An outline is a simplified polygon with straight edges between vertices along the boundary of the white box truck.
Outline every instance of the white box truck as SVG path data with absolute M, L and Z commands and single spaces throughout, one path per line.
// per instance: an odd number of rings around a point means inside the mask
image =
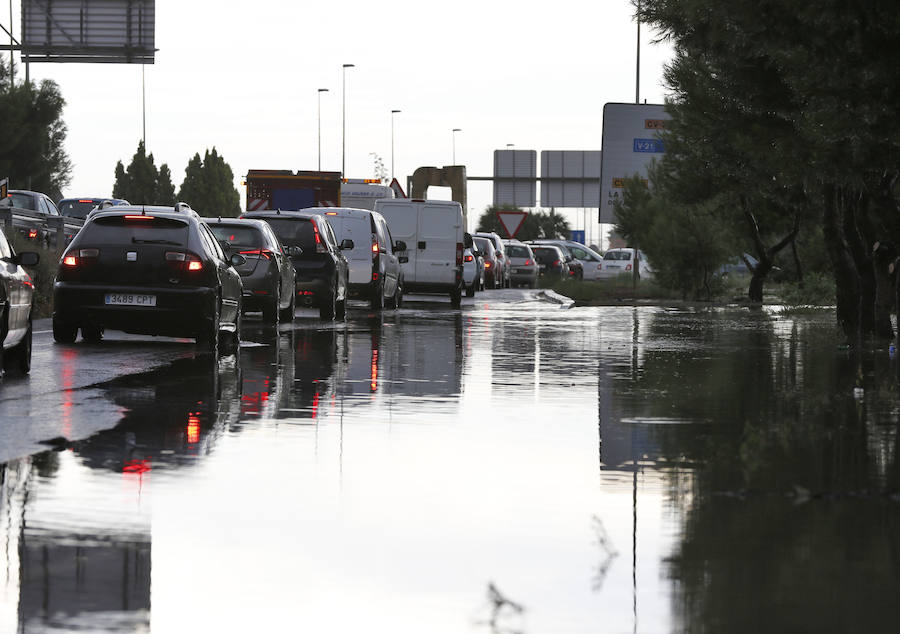
M 406 242 L 406 262 L 401 258 L 403 269 L 404 291 L 410 293 L 448 293 L 453 307 L 459 307 L 464 284 L 462 274 L 463 269 L 464 227 L 462 208 L 458 202 L 436 200 L 406 199 L 376 200 L 375 209 L 387 220 L 393 240 Z

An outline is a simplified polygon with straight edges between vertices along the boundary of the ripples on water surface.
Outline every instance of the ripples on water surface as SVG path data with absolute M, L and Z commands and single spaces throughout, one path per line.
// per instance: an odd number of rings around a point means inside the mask
M 277 337 L 249 333 L 238 359 L 225 359 L 213 373 L 203 361 L 186 357 L 165 368 L 91 387 L 91 416 L 108 417 L 108 430 L 59 450 L 11 461 L 3 467 L 0 495 L 0 631 L 320 631 L 461 632 L 522 630 L 527 632 L 836 631 L 879 629 L 896 622 L 900 563 L 897 445 L 897 367 L 885 350 L 857 362 L 836 345 L 831 316 L 790 319 L 739 310 L 582 308 L 565 311 L 537 303 L 479 303 L 460 312 L 410 308 L 378 319 L 353 310 L 346 328 L 303 319 Z M 525 612 L 488 601 L 489 582 Z

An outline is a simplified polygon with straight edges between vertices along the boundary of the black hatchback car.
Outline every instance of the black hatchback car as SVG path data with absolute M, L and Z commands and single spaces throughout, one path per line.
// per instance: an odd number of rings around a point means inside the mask
M 353 248 L 353 241 L 347 239 L 338 244 L 332 228 L 322 214 L 310 212 L 286 211 L 260 211 L 244 213 L 241 218 L 264 220 L 270 225 L 291 259 L 296 272 L 295 289 L 297 301 L 303 305 L 318 307 L 321 319 L 343 319 L 345 315 L 349 276 L 349 264 L 341 251 Z
M 118 206 L 93 214 L 63 254 L 54 285 L 53 333 L 56 342 L 73 343 L 80 327 L 83 340 L 100 341 L 105 328 L 120 330 L 130 333 L 195 338 L 204 351 L 217 354 L 221 340 L 223 348 L 235 349 L 238 343 L 242 295 L 241 277 L 234 267 L 246 263 L 243 256 L 234 254 L 229 261 L 211 231 L 186 204 L 180 203 L 174 207 Z
M 235 267 L 243 280 L 243 309 L 245 313 L 249 311 L 261 311 L 264 323 L 273 325 L 293 321 L 296 301 L 295 286 L 295 271 L 291 261 L 268 223 L 261 220 L 230 218 L 203 218 L 229 258 L 238 253 L 246 259 L 245 263 Z

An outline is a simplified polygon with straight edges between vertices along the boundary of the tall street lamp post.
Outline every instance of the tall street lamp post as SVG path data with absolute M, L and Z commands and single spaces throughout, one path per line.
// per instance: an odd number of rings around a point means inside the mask
M 391 175 L 392 179 L 395 177 L 394 172 L 394 115 L 402 112 L 398 109 L 392 109 L 391 112 Z
M 330 90 L 326 88 L 319 88 L 317 96 L 318 96 L 318 169 L 320 172 L 322 168 L 321 163 L 321 94 Z
M 456 165 L 455 146 L 455 137 L 457 132 L 461 132 L 462 130 L 458 128 L 454 128 L 453 130 L 452 128 L 453 150 L 453 157 L 452 155 L 453 161 L 452 165 Z
M 346 69 L 355 67 L 355 64 L 343 64 L 342 67 L 342 171 L 341 169 L 342 178 L 346 178 Z

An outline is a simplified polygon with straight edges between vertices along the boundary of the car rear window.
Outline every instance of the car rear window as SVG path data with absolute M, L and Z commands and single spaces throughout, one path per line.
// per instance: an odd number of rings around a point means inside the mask
M 314 227 L 309 219 L 293 218 L 266 218 L 266 222 L 268 222 L 281 242 L 285 247 L 298 246 L 308 252 L 314 252 L 316 247 Z
M 77 200 L 63 201 L 59 206 L 59 210 L 62 215 L 83 219 L 99 202 L 99 201 L 85 199 L 83 200 Z
M 36 210 L 35 203 L 35 199 L 31 196 L 23 194 L 9 193 L 8 196 L 11 200 L 13 207 L 29 210 Z
M 87 224 L 78 235 L 79 243 L 95 245 L 158 244 L 186 247 L 189 237 L 189 228 L 187 223 L 181 220 L 146 216 L 111 216 L 99 218 Z
M 536 260 L 543 264 L 547 264 L 552 265 L 556 260 L 560 259 L 560 253 L 555 249 L 534 247 L 533 249 L 534 255 Z
M 605 254 L 603 259 L 608 261 L 613 260 L 631 260 L 631 253 L 627 251 L 609 251 Z
M 473 238 L 474 242 L 477 246 L 478 250 L 492 255 L 495 251 L 493 247 L 493 243 L 489 239 L 476 237 L 477 238 Z
M 515 245 L 508 245 L 507 248 L 507 252 L 510 257 L 517 258 L 527 258 L 532 257 L 527 247 Z
M 261 233 L 256 227 L 242 226 L 232 226 L 216 224 L 209 224 L 209 228 L 218 241 L 223 244 L 227 243 L 232 246 L 243 247 L 252 247 L 257 248 L 262 246 L 262 238 Z

